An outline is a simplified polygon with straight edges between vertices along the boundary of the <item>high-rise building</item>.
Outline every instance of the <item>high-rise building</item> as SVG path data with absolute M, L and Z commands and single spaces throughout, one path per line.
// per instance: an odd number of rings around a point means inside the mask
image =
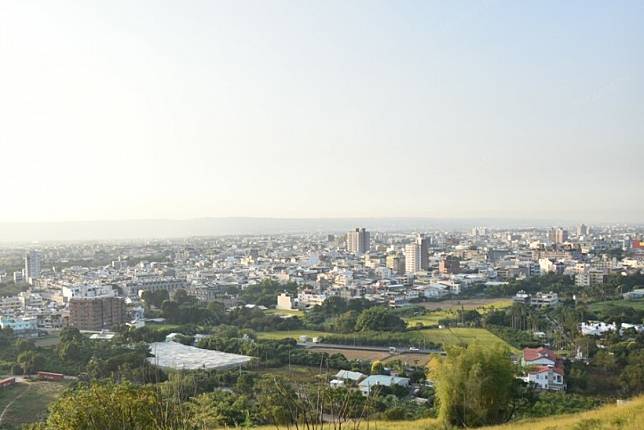
M 400 275 L 404 274 L 406 270 L 405 263 L 405 259 L 404 255 L 397 253 L 395 254 L 387 255 L 386 260 L 386 267 L 396 274 Z
M 83 330 L 99 331 L 104 329 L 108 329 L 116 325 L 125 323 L 127 316 L 125 300 L 120 297 L 115 297 L 104 296 L 98 297 L 72 298 L 69 303 L 70 317 L 69 321 L 71 326 Z
M 418 234 L 416 239 L 416 243 L 420 248 L 420 264 L 421 270 L 426 271 L 429 267 L 429 251 L 430 239 L 423 234 Z
M 347 246 L 347 250 L 355 254 L 362 254 L 366 252 L 370 249 L 370 233 L 364 228 L 356 228 L 355 230 L 347 233 L 346 238 Z
M 582 224 L 577 226 L 577 236 L 585 236 L 589 234 L 590 230 L 588 226 L 584 224 Z
M 421 246 L 416 242 L 405 245 L 405 251 L 404 249 L 405 259 L 405 273 L 414 273 L 422 271 L 421 260 Z
M 24 277 L 27 282 L 32 283 L 36 279 L 40 278 L 41 266 L 41 255 L 39 251 L 32 250 L 25 256 L 24 263 Z
M 452 255 L 448 255 L 444 257 L 439 261 L 439 272 L 443 274 L 454 274 L 460 272 L 460 261 L 458 257 Z
M 551 242 L 557 244 L 561 244 L 567 241 L 568 239 L 568 231 L 560 227 L 556 228 L 551 228 L 549 232 L 549 238 Z

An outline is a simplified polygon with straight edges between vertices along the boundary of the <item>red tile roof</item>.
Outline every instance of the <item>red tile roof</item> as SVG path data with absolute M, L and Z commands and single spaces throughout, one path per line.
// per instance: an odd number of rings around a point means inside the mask
M 561 374 L 559 375 L 564 376 L 564 372 L 563 368 L 559 367 L 542 366 L 538 366 L 529 372 L 531 374 L 536 374 L 545 372 L 549 372 L 551 370 L 556 373 Z
M 557 357 L 555 353 L 547 348 L 541 347 L 537 348 L 525 348 L 523 351 L 523 355 L 524 361 L 528 362 L 537 360 L 541 358 L 546 358 L 555 362 L 557 361 Z

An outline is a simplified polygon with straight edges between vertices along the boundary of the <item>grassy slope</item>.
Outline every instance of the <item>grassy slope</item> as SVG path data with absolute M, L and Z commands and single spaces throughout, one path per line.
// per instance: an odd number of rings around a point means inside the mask
M 46 415 L 49 404 L 57 399 L 62 393 L 68 384 L 61 382 L 51 382 L 37 381 L 28 383 L 21 383 L 6 389 L 0 390 L 0 414 L 5 408 L 5 407 L 15 399 L 18 399 L 10 405 L 0 425 L 0 429 L 4 430 L 17 429 L 21 428 L 23 424 L 37 421 L 43 419 Z
M 480 428 L 480 430 L 639 430 L 644 429 L 644 395 L 622 405 L 613 405 L 605 406 L 595 410 L 575 414 L 563 415 L 531 420 L 525 420 L 503 425 Z M 390 430 L 438 430 L 444 428 L 434 419 L 423 419 L 418 421 L 386 422 L 381 421 L 377 422 L 362 423 L 357 430 L 365 429 Z M 275 430 L 276 426 L 257 427 L 257 430 Z M 354 429 L 352 425 L 345 425 L 344 427 Z

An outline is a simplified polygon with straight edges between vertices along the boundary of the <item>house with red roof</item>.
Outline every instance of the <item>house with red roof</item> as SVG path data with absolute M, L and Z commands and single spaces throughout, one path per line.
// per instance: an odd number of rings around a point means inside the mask
M 544 390 L 559 391 L 564 391 L 566 387 L 564 379 L 564 373 L 563 362 L 552 350 L 542 347 L 537 348 L 524 348 L 521 363 L 526 370 L 526 376 L 523 378 L 526 382 L 534 384 L 539 388 Z

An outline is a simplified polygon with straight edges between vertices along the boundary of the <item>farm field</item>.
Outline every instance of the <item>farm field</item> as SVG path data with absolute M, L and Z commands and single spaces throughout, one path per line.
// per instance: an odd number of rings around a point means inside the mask
M 511 299 L 470 299 L 462 301 L 451 300 L 440 302 L 422 303 L 421 305 L 427 309 L 427 314 L 405 319 L 409 327 L 413 327 L 420 323 L 426 326 L 433 325 L 438 325 L 440 320 L 445 319 L 453 319 L 457 317 L 457 313 L 462 307 L 466 310 L 474 309 L 483 314 L 492 309 L 500 309 L 508 307 L 512 305 Z
M 382 360 L 385 364 L 395 360 L 399 360 L 408 365 L 420 366 L 424 366 L 428 363 L 432 356 L 431 354 L 409 353 L 404 354 L 390 355 L 387 359 Z
M 441 301 L 420 303 L 419 305 L 424 307 L 429 310 L 440 309 L 460 309 L 462 305 L 466 310 L 469 309 L 488 308 L 492 307 L 501 308 L 511 306 L 512 302 L 511 298 L 482 298 L 478 299 L 471 299 L 457 300 L 459 299 Z
M 19 429 L 25 424 L 41 420 L 46 416 L 49 404 L 54 401 L 62 394 L 68 384 L 64 382 L 55 382 L 35 381 L 33 382 L 23 382 L 16 385 L 0 391 L 0 429 L 5 430 L 10 430 Z
M 265 369 L 259 371 L 260 375 L 270 374 L 273 375 L 286 377 L 299 383 L 314 383 L 319 381 L 319 375 L 324 374 L 332 375 L 337 373 L 338 369 L 329 369 L 323 368 L 321 372 L 319 367 L 312 367 L 297 365 L 292 365 L 290 366 L 285 366 L 277 368 Z
M 324 348 L 314 348 L 309 349 L 312 351 L 317 352 L 325 352 L 329 354 L 334 354 L 338 353 L 343 355 L 349 360 L 367 360 L 371 361 L 378 360 L 384 360 L 391 356 L 390 352 L 378 351 L 372 351 L 358 350 L 346 349 Z
M 501 344 L 510 348 L 515 354 L 518 350 L 507 343 L 503 340 L 484 328 L 445 328 L 443 329 L 425 329 L 420 331 L 425 337 L 427 341 L 429 341 L 443 344 L 444 347 L 461 344 L 468 344 L 477 341 L 485 345 Z

